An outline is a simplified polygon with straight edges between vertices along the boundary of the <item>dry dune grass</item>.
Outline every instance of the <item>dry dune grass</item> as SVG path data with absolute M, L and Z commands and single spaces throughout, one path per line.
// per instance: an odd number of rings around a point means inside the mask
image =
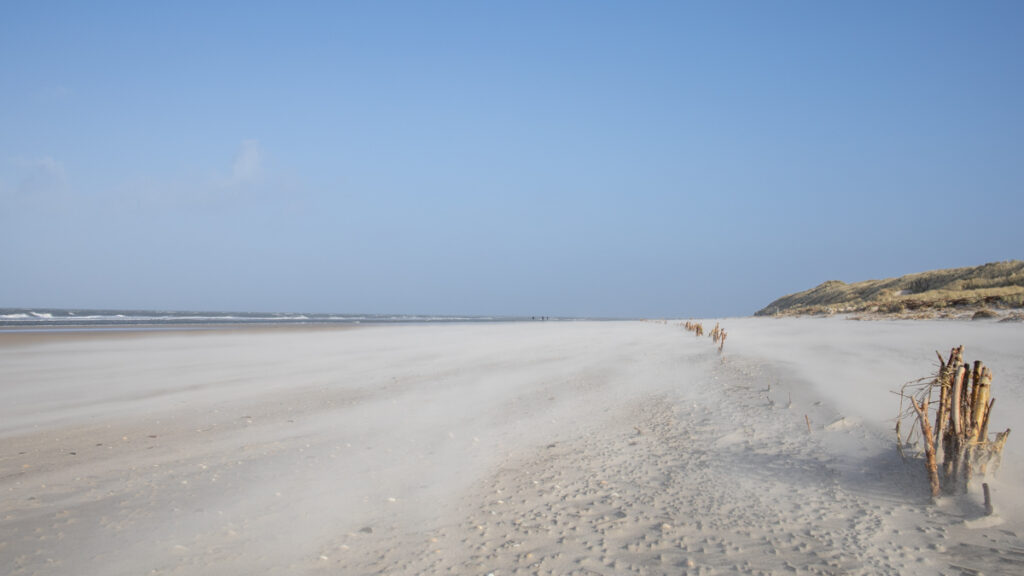
M 755 315 L 794 315 L 873 312 L 887 314 L 910 314 L 922 311 L 936 311 L 959 308 L 978 309 L 986 307 L 1003 308 L 1024 308 L 1024 261 L 1015 260 L 985 264 L 981 266 L 931 271 L 883 280 L 870 280 L 848 284 L 837 280 L 828 281 L 812 289 L 778 298 Z

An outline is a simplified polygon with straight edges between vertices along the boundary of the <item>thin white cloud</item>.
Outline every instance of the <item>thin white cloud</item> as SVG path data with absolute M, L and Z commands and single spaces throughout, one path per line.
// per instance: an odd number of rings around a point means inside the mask
M 230 164 L 224 165 L 218 170 L 204 174 L 180 174 L 176 177 L 166 178 L 142 178 L 124 182 L 114 190 L 108 190 L 109 196 L 126 209 L 134 211 L 148 211 L 159 210 L 186 211 L 205 210 L 248 202 L 266 190 L 265 181 L 268 175 L 264 165 L 265 154 L 259 141 L 255 139 L 242 139 Z
M 13 160 L 17 180 L 16 189 L 19 194 L 30 196 L 38 196 L 59 194 L 65 192 L 68 188 L 68 179 L 62 163 L 49 156 L 38 158 L 17 158 Z
M 74 201 L 76 197 L 72 193 L 69 178 L 62 163 L 50 156 L 41 157 L 14 157 L 0 162 L 0 222 L 6 223 L 11 220 L 24 220 L 27 214 L 45 214 L 50 216 L 75 210 Z
M 240 185 L 254 183 L 259 181 L 262 175 L 263 152 L 258 140 L 252 139 L 247 139 L 242 141 L 241 146 L 235 158 L 232 168 L 230 183 L 234 185 Z

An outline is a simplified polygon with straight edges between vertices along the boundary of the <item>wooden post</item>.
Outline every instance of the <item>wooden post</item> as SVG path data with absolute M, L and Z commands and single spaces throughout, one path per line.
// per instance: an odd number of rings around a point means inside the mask
M 897 419 L 895 428 L 895 432 L 897 437 L 897 451 L 904 463 L 907 463 L 907 458 L 903 449 L 903 443 L 901 435 L 901 420 Z
M 982 485 L 984 497 L 985 516 L 993 515 L 994 509 L 991 499 L 990 491 L 988 483 L 983 483 Z
M 938 454 L 940 446 L 945 447 L 944 434 L 943 432 L 950 414 L 949 405 L 949 399 L 951 395 L 951 380 L 950 367 L 946 365 L 946 361 L 942 357 L 940 353 L 936 351 L 940 364 L 940 369 L 936 381 L 940 388 L 939 407 L 936 413 L 936 419 L 934 429 L 935 436 L 933 449 L 936 454 Z
M 971 440 L 975 442 L 980 441 L 985 441 L 986 437 L 982 433 L 982 429 L 987 411 L 990 392 L 990 387 L 992 379 L 992 373 L 987 367 L 981 366 L 979 381 L 975 383 L 975 393 L 973 397 L 972 414 L 972 435 Z
M 935 456 L 932 432 L 928 417 L 928 412 L 929 402 L 927 398 L 922 401 L 923 406 L 919 406 L 915 400 L 911 397 L 911 401 L 915 410 L 918 414 L 923 436 L 926 456 L 926 465 L 929 477 L 932 498 L 938 498 L 940 491 L 940 484 Z
M 974 446 L 969 440 L 965 439 L 962 443 L 961 448 L 961 452 L 959 460 L 961 474 L 960 493 L 967 493 L 970 482 L 973 476 L 973 460 L 975 451 Z
M 963 380 L 967 370 L 965 366 L 960 366 L 954 374 L 951 401 L 951 414 L 953 431 L 955 435 L 960 435 L 962 431 L 961 413 L 962 407 L 962 388 Z
M 963 362 L 963 354 L 964 348 L 961 344 L 961 346 L 952 348 L 949 360 L 949 365 L 954 368 L 962 364 Z
M 943 476 L 946 483 L 947 491 L 951 492 L 955 491 L 958 480 L 963 475 L 964 439 L 964 431 L 965 421 L 967 417 L 964 413 L 963 401 L 965 388 L 964 381 L 968 374 L 969 370 L 965 364 L 959 364 L 955 369 L 953 377 L 953 385 L 950 398 L 951 421 L 947 431 L 949 438 L 948 445 L 944 444 Z M 956 357 L 959 361 L 959 353 Z M 954 350 L 959 351 L 962 347 Z
M 969 402 L 971 410 L 971 439 L 975 436 L 978 427 L 980 427 L 980 420 L 976 422 L 975 418 L 979 405 L 979 395 L 981 391 L 981 384 L 982 378 L 985 368 L 981 361 L 975 361 L 972 373 L 972 378 L 973 384 L 969 398 Z
M 970 418 L 970 407 L 971 393 L 970 386 L 972 371 L 969 363 L 963 363 L 963 370 L 964 374 L 960 390 L 960 418 L 961 426 L 960 433 L 962 437 L 966 438 L 968 434 L 971 423 Z
M 993 397 L 989 402 L 985 410 L 984 416 L 982 422 L 981 428 L 979 432 L 979 437 L 981 442 L 987 442 L 988 435 L 988 431 L 989 417 L 993 406 L 996 400 Z

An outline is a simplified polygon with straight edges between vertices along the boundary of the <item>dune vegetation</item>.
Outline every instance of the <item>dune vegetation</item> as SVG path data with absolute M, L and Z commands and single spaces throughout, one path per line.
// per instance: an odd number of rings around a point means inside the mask
M 760 316 L 829 315 L 839 313 L 868 313 L 909 317 L 952 317 L 978 314 L 978 318 L 998 316 L 992 310 L 1008 311 L 1024 309 L 1024 261 L 1014 260 L 971 267 L 937 270 L 881 280 L 869 280 L 849 284 L 838 280 L 826 281 L 815 288 L 781 297 L 754 314 Z

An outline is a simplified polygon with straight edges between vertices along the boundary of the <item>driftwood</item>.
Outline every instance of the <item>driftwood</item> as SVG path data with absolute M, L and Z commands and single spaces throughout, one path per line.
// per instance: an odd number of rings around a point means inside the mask
M 724 347 L 724 343 L 726 338 L 726 331 L 720 327 L 720 324 L 716 322 L 715 326 L 712 330 L 709 335 L 715 344 L 717 344 L 719 352 L 721 353 Z M 683 325 L 686 330 L 696 333 L 695 336 L 699 337 L 704 335 L 704 329 L 702 323 L 690 321 L 686 321 Z
M 917 412 L 921 426 L 924 443 L 926 459 L 926 467 L 929 477 L 932 498 L 937 498 L 940 493 L 940 482 L 938 473 L 934 447 L 933 436 L 928 417 L 928 411 L 929 407 L 927 398 L 920 407 L 914 398 L 910 398 L 913 408 Z
M 718 345 L 720 353 L 723 350 L 726 337 L 726 331 L 720 327 L 719 323 L 716 322 L 716 324 L 710 335 L 714 343 Z
M 687 321 L 684 326 L 686 330 L 694 332 L 697 337 L 703 336 L 704 331 L 702 323 L 696 323 L 691 321 Z
M 1010 429 L 998 433 L 990 440 L 988 432 L 990 417 L 995 401 L 991 396 L 992 371 L 978 360 L 971 365 L 963 359 L 963 345 L 952 349 L 946 361 L 938 351 L 939 369 L 935 377 L 905 384 L 901 393 L 900 415 L 896 428 L 899 451 L 904 456 L 899 421 L 909 417 L 920 427 L 932 496 L 937 498 L 941 492 L 949 493 L 966 492 L 975 474 L 986 475 L 997 471 Z M 937 387 L 939 400 L 934 412 L 934 429 L 929 414 L 933 392 Z M 909 400 L 913 411 L 904 411 L 902 399 Z M 942 459 L 941 472 L 938 463 L 940 454 Z

